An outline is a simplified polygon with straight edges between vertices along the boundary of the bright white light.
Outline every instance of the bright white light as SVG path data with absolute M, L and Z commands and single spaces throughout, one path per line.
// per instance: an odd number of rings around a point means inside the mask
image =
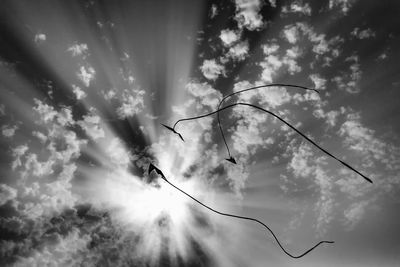
M 150 219 L 156 219 L 162 215 L 166 215 L 170 217 L 172 221 L 179 223 L 184 219 L 186 213 L 188 212 L 187 207 L 187 197 L 180 192 L 173 188 L 165 182 L 160 180 L 158 186 L 148 185 L 148 188 L 145 189 L 141 195 L 141 201 L 143 205 L 143 213 Z

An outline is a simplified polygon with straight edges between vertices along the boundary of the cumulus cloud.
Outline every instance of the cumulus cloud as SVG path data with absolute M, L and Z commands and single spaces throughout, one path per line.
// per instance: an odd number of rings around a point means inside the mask
M 342 12 L 345 16 L 346 15 L 354 4 L 355 2 L 355 0 L 329 0 L 329 9 L 339 8 Z
M 283 30 L 283 35 L 289 43 L 294 44 L 298 41 L 299 37 L 299 31 L 297 26 L 295 25 L 287 25 Z
M 73 92 L 75 95 L 78 101 L 79 100 L 83 99 L 87 96 L 86 92 L 83 91 L 79 86 L 73 85 L 72 86 Z
M 326 88 L 326 82 L 328 81 L 319 74 L 311 74 L 309 77 L 314 84 L 314 88 L 318 90 L 325 90 Z
M 263 61 L 259 64 L 263 69 L 261 76 L 262 81 L 269 83 L 272 83 L 275 77 L 276 77 L 283 67 L 287 67 L 283 69 L 293 75 L 294 74 L 299 72 L 303 69 L 298 65 L 297 60 L 302 56 L 302 52 L 298 46 L 294 46 L 284 51 L 280 51 L 279 46 L 274 43 L 270 43 L 262 46 L 265 57 Z
M 17 194 L 17 190 L 16 189 L 5 184 L 0 184 L 0 206 L 4 205 L 7 201 L 11 200 L 16 198 Z
M 87 67 L 83 66 L 82 65 L 77 73 L 77 76 L 82 82 L 86 87 L 89 87 L 91 82 L 94 80 L 96 72 L 93 67 L 89 66 Z
M 234 60 L 241 61 L 245 59 L 248 54 L 249 50 L 249 46 L 248 41 L 243 41 L 231 47 L 228 52 L 228 56 L 234 59 Z
M 224 45 L 224 46 L 229 47 L 234 43 L 238 41 L 240 38 L 240 32 L 233 31 L 233 30 L 226 29 L 221 31 L 220 36 L 219 36 Z
M 316 190 L 320 191 L 318 200 L 314 206 L 314 209 L 316 213 L 316 229 L 319 236 L 324 235 L 333 219 L 334 205 L 334 196 L 332 191 L 333 187 L 332 179 L 325 170 L 326 162 L 326 158 L 322 157 L 316 157 L 309 144 L 303 143 L 298 147 L 289 148 L 292 150 L 292 157 L 288 166 L 295 176 L 295 177 L 302 178 L 313 184 L 317 185 Z
M 359 39 L 366 39 L 375 37 L 375 33 L 372 29 L 368 28 L 369 29 L 360 30 L 357 26 L 351 33 L 351 35 Z
M 3 125 L 2 128 L 2 132 L 3 136 L 8 137 L 8 138 L 13 137 L 15 133 L 18 128 L 18 126 L 16 125 Z
M 344 209 L 344 218 L 346 219 L 345 224 L 347 226 L 347 230 L 352 230 L 363 218 L 366 211 L 366 209 L 368 205 L 368 201 L 362 201 L 351 204 L 345 211 Z
M 190 82 L 186 85 L 186 88 L 190 94 L 194 96 L 199 99 L 202 106 L 210 107 L 213 110 L 217 108 L 219 102 L 222 98 L 222 94 L 218 91 L 213 88 L 212 87 L 212 86 L 206 83 Z
M 79 44 L 75 44 L 71 46 L 66 50 L 71 53 L 71 55 L 75 57 L 76 56 L 82 56 L 80 55 L 86 56 L 88 52 L 88 48 L 87 44 L 83 43 Z
M 245 28 L 251 31 L 261 29 L 264 25 L 262 16 L 259 13 L 263 4 L 262 0 L 235 0 L 236 7 L 236 11 L 235 20 L 237 21 L 239 29 Z
M 349 72 L 343 72 L 340 76 L 336 76 L 332 79 L 340 89 L 345 91 L 351 94 L 357 94 L 360 92 L 359 81 L 361 80 L 362 74 L 362 73 L 359 62 L 359 58 L 356 54 L 352 56 L 345 59 L 345 62 L 352 62 L 349 66 Z
M 39 33 L 35 35 L 34 40 L 36 44 L 37 42 L 37 44 L 45 42 L 47 38 L 45 34 L 41 33 Z
M 83 115 L 83 120 L 77 122 L 78 126 L 79 124 L 85 132 L 89 136 L 94 140 L 101 138 L 105 136 L 104 130 L 101 128 L 100 123 L 100 117 L 97 115 L 85 115 L 84 117 Z
M 144 90 L 136 89 L 132 89 L 130 90 L 124 90 L 123 94 L 122 95 L 122 104 L 117 109 L 117 113 L 120 118 L 124 118 L 131 117 L 139 113 L 143 110 L 144 106 L 144 98 L 145 92 Z
M 312 10 L 309 4 L 310 3 L 303 3 L 303 1 L 301 0 L 297 0 L 287 5 L 282 7 L 282 13 L 284 14 L 293 13 L 297 13 L 305 15 L 310 16 Z
M 218 15 L 218 8 L 216 4 L 214 4 L 211 6 L 210 17 L 212 19 L 216 16 Z
M 224 66 L 217 63 L 215 59 L 212 59 L 208 60 L 204 60 L 202 65 L 200 66 L 200 70 L 201 70 L 203 74 L 207 79 L 215 81 L 220 75 L 224 75 L 225 73 L 225 68 Z

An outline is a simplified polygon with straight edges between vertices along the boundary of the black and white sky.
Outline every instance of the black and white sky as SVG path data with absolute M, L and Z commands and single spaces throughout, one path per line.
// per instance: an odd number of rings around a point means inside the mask
M 400 74 L 400 2 L 395 0 L 370 1 L 366 0 L 228 0 L 217 1 L 183 0 L 110 1 L 0 0 L 0 266 L 214 266 L 218 267 L 257 266 L 399 266 L 400 260 Z M 205 114 L 217 110 L 219 102 L 226 95 L 246 88 L 273 83 L 293 84 L 317 89 L 320 93 L 287 87 L 268 87 L 242 93 L 228 99 L 224 105 L 240 102 L 253 104 L 277 114 L 324 148 L 373 180 L 373 185 L 321 151 L 273 116 L 247 106 L 235 106 L 220 112 L 221 122 L 230 151 L 237 164 L 226 161 L 228 154 L 218 127 L 216 115 L 179 123 L 175 129 L 182 134 L 185 142 L 160 124 L 172 125 L 179 119 Z M 217 210 L 259 219 L 273 230 L 285 248 L 293 254 L 300 254 L 321 240 L 334 240 L 335 244 L 324 244 L 301 259 L 293 259 L 284 254 L 269 232 L 253 222 L 224 217 L 211 212 L 147 171 L 150 162 L 158 166 L 172 183 Z

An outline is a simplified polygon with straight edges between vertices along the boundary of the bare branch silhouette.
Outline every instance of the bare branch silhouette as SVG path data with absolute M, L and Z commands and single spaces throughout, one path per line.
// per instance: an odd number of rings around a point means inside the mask
M 294 255 L 290 253 L 284 248 L 275 234 L 270 227 L 269 227 L 264 223 L 257 219 L 250 217 L 243 216 L 232 214 L 221 212 L 210 207 L 184 191 L 169 181 L 164 175 L 161 170 L 160 170 L 151 163 L 150 164 L 149 169 L 149 173 L 153 170 L 162 177 L 163 180 L 167 182 L 167 183 L 199 204 L 209 210 L 215 213 L 223 216 L 230 217 L 238 219 L 252 221 L 261 225 L 269 231 L 274 238 L 278 245 L 282 250 L 284 253 L 293 258 L 297 259 L 302 257 L 306 255 L 323 243 L 334 243 L 334 241 L 321 241 L 316 244 L 315 245 L 299 255 Z
M 354 168 L 347 163 L 341 160 L 316 143 L 308 137 L 295 127 L 286 121 L 278 115 L 275 114 L 275 113 L 260 107 L 247 103 L 234 103 L 212 112 L 205 114 L 193 117 L 181 119 L 176 122 L 174 126 L 175 126 L 180 122 L 199 119 L 202 118 L 215 114 L 227 109 L 231 108 L 238 105 L 247 106 L 260 110 L 269 114 L 273 116 L 288 126 L 300 135 L 305 139 L 323 152 L 343 165 L 356 173 L 362 177 L 367 181 L 373 184 L 372 180 Z M 222 126 L 220 125 L 221 132 L 222 136 L 224 136 L 224 132 L 222 130 Z M 234 160 L 232 157 L 231 158 Z

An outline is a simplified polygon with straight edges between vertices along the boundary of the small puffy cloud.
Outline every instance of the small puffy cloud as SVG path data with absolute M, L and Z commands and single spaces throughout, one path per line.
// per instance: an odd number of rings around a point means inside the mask
M 362 201 L 354 203 L 344 211 L 344 218 L 346 219 L 345 224 L 347 226 L 347 230 L 352 230 L 355 226 L 357 224 L 363 219 L 366 209 L 368 205 L 368 201 Z
M 85 115 L 84 117 L 83 115 L 83 120 L 77 122 L 77 123 L 86 133 L 90 137 L 95 140 L 99 138 L 101 138 L 105 136 L 104 130 L 99 126 L 100 122 L 100 117 L 96 115 Z
M 70 125 L 74 123 L 72 116 L 72 113 L 71 108 L 67 107 L 62 107 L 60 111 L 58 112 L 51 106 L 48 105 L 37 99 L 34 99 L 36 106 L 33 107 L 33 110 L 38 113 L 41 122 L 46 124 L 47 123 L 51 122 L 55 119 L 56 119 L 58 123 L 62 126 Z
M 0 206 L 4 205 L 4 204 L 10 200 L 11 200 L 15 199 L 17 195 L 17 191 L 16 189 L 9 186 L 5 184 L 0 184 Z
M 218 8 L 216 4 L 214 4 L 211 6 L 210 17 L 211 19 L 218 15 Z
M 301 145 L 298 149 L 294 151 L 293 156 L 289 164 L 289 167 L 293 172 L 296 177 L 301 177 L 305 178 L 309 177 L 314 170 L 314 166 L 310 164 L 310 159 L 313 155 L 311 148 L 309 145 Z
M 273 108 L 275 108 L 289 102 L 291 98 L 285 87 L 270 87 L 265 90 L 260 91 L 261 101 L 262 104 L 265 104 Z
M 263 4 L 262 0 L 235 0 L 236 7 L 236 11 L 235 20 L 237 21 L 239 29 L 245 28 L 251 31 L 261 29 L 264 25 L 262 16 L 259 13 Z
M 87 44 L 83 43 L 81 44 L 75 44 L 69 47 L 67 50 L 69 52 L 75 57 L 75 56 L 86 55 L 88 51 L 88 47 Z
M 249 46 L 248 41 L 243 41 L 231 47 L 228 52 L 228 56 L 238 61 L 244 60 L 245 58 L 248 54 L 249 50 Z
M 302 71 L 301 67 L 298 65 L 297 60 L 302 55 L 302 51 L 300 50 L 298 46 L 294 46 L 286 50 L 284 55 L 279 55 L 279 46 L 273 43 L 262 46 L 264 54 L 266 55 L 265 59 L 259 64 L 263 69 L 261 76 L 261 80 L 268 83 L 272 83 L 274 78 L 278 73 L 284 65 L 289 73 L 293 75 L 293 74 Z
M 18 128 L 18 126 L 16 125 L 3 125 L 2 128 L 2 132 L 3 136 L 10 138 L 10 137 L 14 136 L 15 132 Z
M 299 37 L 299 30 L 297 25 L 286 25 L 284 29 L 283 30 L 283 35 L 288 42 L 292 44 L 294 44 L 298 41 Z
M 102 96 L 103 94 L 104 99 L 108 101 L 115 98 L 117 94 L 115 89 L 110 89 L 106 91 L 102 91 Z
M 77 73 L 77 76 L 82 82 L 86 87 L 89 87 L 92 80 L 93 81 L 94 80 L 96 72 L 95 72 L 94 68 L 90 66 L 87 67 L 83 66 L 82 65 Z
M 222 95 L 219 91 L 215 90 L 212 86 L 206 83 L 203 83 L 191 82 L 186 85 L 186 89 L 188 90 L 190 94 L 200 99 L 200 103 L 204 106 L 210 107 L 212 109 L 216 109 L 220 100 L 222 99 Z
M 79 100 L 80 100 L 86 97 L 87 95 L 79 86 L 73 85 L 72 86 L 73 92 L 75 95 L 78 101 Z
M 362 74 L 359 63 L 358 56 L 353 56 L 346 58 L 345 62 L 351 62 L 351 65 L 349 67 L 350 72 L 345 73 L 341 73 L 341 75 L 340 76 L 336 76 L 332 79 L 340 89 L 352 94 L 356 94 L 360 92 L 359 81 L 361 80 Z
M 286 54 L 283 58 L 282 60 L 285 65 L 286 65 L 289 73 L 292 74 L 296 73 L 301 71 L 301 67 L 297 64 L 297 60 L 302 54 L 302 53 L 299 48 L 299 47 L 296 46 L 286 50 Z
M 112 163 L 118 166 L 125 167 L 127 167 L 131 160 L 131 156 L 124 146 L 122 142 L 117 138 L 113 138 L 110 142 L 106 150 L 108 156 L 109 156 Z
M 346 15 L 355 2 L 355 0 L 329 0 L 329 9 L 339 8 L 342 12 L 345 16 Z
M 63 107 L 57 114 L 57 121 L 61 126 L 65 126 L 74 124 L 74 121 L 72 116 L 72 112 L 71 108 L 67 107 Z
M 221 31 L 220 36 L 219 36 L 222 41 L 224 45 L 224 46 L 228 47 L 232 45 L 233 43 L 237 42 L 240 38 L 240 33 L 235 31 L 226 29 Z
M 32 134 L 34 137 L 38 138 L 41 143 L 45 143 L 47 140 L 47 136 L 42 133 L 38 131 L 33 131 Z
M 200 66 L 200 69 L 205 77 L 210 80 L 216 80 L 220 75 L 224 75 L 225 71 L 225 67 L 224 66 L 217 63 L 215 59 L 210 59 L 212 60 L 204 60 L 202 66 Z
M 42 33 L 39 33 L 35 35 L 34 39 L 35 43 L 39 43 L 38 44 L 43 42 L 46 41 L 46 35 Z
M 309 16 L 311 15 L 311 11 L 312 11 L 310 6 L 309 3 L 303 3 L 303 1 L 301 0 L 297 0 L 282 8 L 282 13 L 284 14 L 293 13 L 297 13 Z
M 269 0 L 269 2 L 272 7 L 276 7 L 276 0 Z
M 42 122 L 46 123 L 52 121 L 57 115 L 57 111 L 55 111 L 53 107 L 48 105 L 37 99 L 34 99 L 34 101 L 36 105 L 33 109 L 34 111 L 38 113 Z
M 12 168 L 13 170 L 20 166 L 21 166 L 22 162 L 21 161 L 21 157 L 27 152 L 28 148 L 28 146 L 26 145 L 20 145 L 12 149 L 12 155 L 14 159 L 14 160 L 12 163 Z
M 326 79 L 322 78 L 319 74 L 311 74 L 309 77 L 314 84 L 314 88 L 318 90 L 325 90 L 326 88 Z
M 345 143 L 350 149 L 355 150 L 361 153 L 365 154 L 369 154 L 373 156 L 373 158 L 383 160 L 385 157 L 386 152 L 385 151 L 386 146 L 384 142 L 376 138 L 375 138 L 373 130 L 363 126 L 360 121 L 361 117 L 357 114 L 349 113 L 347 117 L 346 121 L 342 124 L 339 131 L 339 135 L 345 138 Z
M 369 29 L 360 30 L 357 26 L 351 33 L 351 35 L 359 39 L 366 39 L 370 38 L 375 37 L 375 33 L 372 29 L 368 28 Z
M 143 90 L 134 89 L 132 90 L 125 90 L 122 95 L 122 102 L 121 106 L 117 108 L 117 113 L 119 117 L 120 118 L 124 118 L 131 117 L 139 113 L 143 110 L 144 106 L 144 97 L 145 91 Z
M 272 44 L 266 44 L 262 45 L 262 47 L 264 54 L 268 56 L 268 55 L 273 54 L 277 52 L 278 52 L 279 48 L 280 48 L 278 44 L 274 43 L 270 43 Z
M 321 108 L 317 108 L 313 113 L 313 114 L 316 118 L 320 118 L 325 119 L 327 124 L 332 127 L 336 125 L 337 119 L 337 118 L 340 113 L 339 111 L 334 111 L 334 110 L 327 112 L 326 112 Z

